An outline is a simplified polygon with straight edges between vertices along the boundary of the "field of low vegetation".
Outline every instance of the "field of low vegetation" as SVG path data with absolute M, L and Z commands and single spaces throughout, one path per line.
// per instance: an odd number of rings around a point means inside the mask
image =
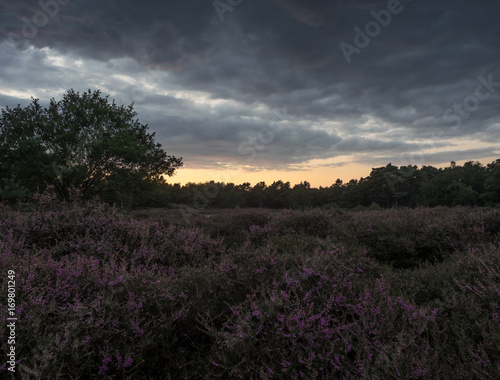
M 37 196 L 32 204 L 0 205 L 0 246 L 1 290 L 7 289 L 7 270 L 16 273 L 16 379 L 431 379 L 500 379 L 500 208 L 446 207 L 358 211 L 328 210 L 277 210 L 255 209 L 227 210 L 209 215 L 183 215 L 173 212 L 133 215 L 96 201 L 83 204 L 61 202 L 47 194 Z M 8 353 L 6 296 L 0 298 L 0 350 L 4 359 Z M 10 374 L 2 358 L 0 377 L 8 379 Z

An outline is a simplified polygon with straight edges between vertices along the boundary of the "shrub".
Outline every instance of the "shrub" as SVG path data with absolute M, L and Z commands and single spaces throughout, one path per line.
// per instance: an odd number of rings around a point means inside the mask
M 0 267 L 16 271 L 16 313 L 18 320 L 16 348 L 20 378 L 111 378 L 122 379 L 177 378 L 347 379 L 364 378 L 468 378 L 487 379 L 500 377 L 500 314 L 498 298 L 500 294 L 500 246 L 496 226 L 499 214 L 495 209 L 442 208 L 430 209 L 373 210 L 353 213 L 334 210 L 285 211 L 255 210 L 227 211 L 209 219 L 199 214 L 181 222 L 179 216 L 160 215 L 138 220 L 102 203 L 60 202 L 47 193 L 32 203 L 15 206 L 0 204 Z M 6 327 L 0 330 L 0 351 L 7 352 Z M 0 325 L 7 326 L 5 298 L 1 300 Z M 8 280 L 4 274 L 0 282 L 4 289 Z M 2 374 L 8 370 L 4 363 L 0 368 Z

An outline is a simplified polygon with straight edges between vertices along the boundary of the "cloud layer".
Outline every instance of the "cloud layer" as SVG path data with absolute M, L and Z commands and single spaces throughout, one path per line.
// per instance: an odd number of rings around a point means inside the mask
M 298 167 L 308 168 L 311 160 L 324 160 L 317 167 L 343 165 L 347 155 L 351 163 L 370 165 L 390 162 L 404 164 L 433 164 L 498 156 L 500 132 L 499 106 L 500 102 L 500 5 L 497 1 L 483 0 L 480 4 L 467 1 L 328 1 L 324 0 L 188 1 L 137 1 L 0 0 L 0 106 L 26 104 L 32 95 L 46 102 L 52 97 L 59 97 L 70 88 L 81 91 L 99 88 L 120 103 L 134 102 L 140 121 L 148 124 L 169 153 L 184 157 L 191 167 L 216 168 L 222 165 L 243 165 L 254 170 L 269 169 L 294 170 Z

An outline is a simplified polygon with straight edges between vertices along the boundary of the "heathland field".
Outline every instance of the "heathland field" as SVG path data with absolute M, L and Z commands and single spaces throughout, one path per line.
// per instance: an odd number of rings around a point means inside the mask
M 244 209 L 196 215 L 167 212 L 125 214 L 114 208 L 96 202 L 83 205 L 62 203 L 40 195 L 37 204 L 14 206 L 0 205 L 0 282 L 5 295 L 0 300 L 0 344 L 3 359 L 8 355 L 7 271 L 14 271 L 16 280 L 16 378 L 35 379 L 354 379 L 500 379 L 500 209 L 484 208 L 421 208 L 350 212 L 339 210 L 272 211 L 261 209 Z M 5 359 L 1 360 L 0 377 L 10 378 Z

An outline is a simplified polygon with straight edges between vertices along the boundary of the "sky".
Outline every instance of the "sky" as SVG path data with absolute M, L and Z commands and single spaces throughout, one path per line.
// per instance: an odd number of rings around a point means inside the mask
M 46 105 L 52 97 L 58 100 L 70 89 L 81 92 L 99 89 L 119 104 L 133 104 L 139 121 L 149 127 L 168 154 L 183 158 L 184 164 L 168 182 L 177 183 L 214 181 L 228 183 L 289 181 L 293 184 L 308 180 L 313 187 L 330 186 L 338 178 L 346 181 L 368 176 L 372 168 L 389 164 L 446 167 L 451 162 L 479 161 L 486 164 L 500 157 L 500 2 L 496 0 L 390 0 L 381 1 L 359 0 L 173 0 L 169 1 L 91 0 L 0 0 L 0 107 L 30 104 L 32 96 Z

